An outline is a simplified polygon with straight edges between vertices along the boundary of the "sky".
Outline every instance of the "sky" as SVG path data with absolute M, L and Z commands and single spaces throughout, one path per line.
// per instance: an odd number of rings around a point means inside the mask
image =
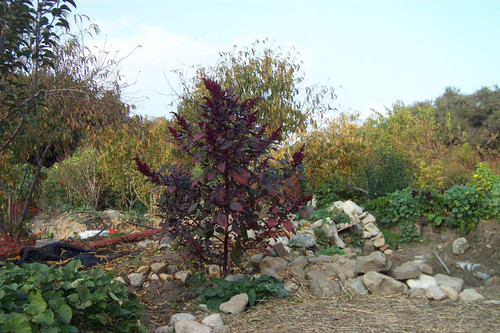
M 315 0 L 257 0 L 253 1 L 199 0 L 77 0 L 77 9 L 73 12 L 87 15 L 101 30 L 100 36 L 91 43 L 118 57 L 129 55 L 121 64 L 121 75 L 131 86 L 126 89 L 124 95 L 127 101 L 136 105 L 135 113 L 153 117 L 170 116 L 181 90 L 176 70 L 181 70 L 187 78 L 194 76 L 193 66 L 213 67 L 219 58 L 219 52 L 231 51 L 234 46 L 248 47 L 257 40 L 267 39 L 271 45 L 298 53 L 306 80 L 301 86 L 324 85 L 334 87 L 337 97 L 332 106 L 343 112 L 360 112 L 364 118 L 374 109 L 380 112 L 400 100 L 408 105 L 418 101 L 431 100 L 443 94 L 446 87 L 454 87 L 465 93 L 472 93 L 482 87 L 490 87 L 500 84 L 500 1 L 496 0 Z

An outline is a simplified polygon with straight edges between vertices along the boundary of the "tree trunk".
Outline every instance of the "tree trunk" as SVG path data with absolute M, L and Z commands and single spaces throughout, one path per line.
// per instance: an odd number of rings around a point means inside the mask
M 52 145 L 50 144 L 45 147 L 45 149 L 42 154 L 38 160 L 37 166 L 35 171 L 34 176 L 27 193 L 23 208 L 20 215 L 18 220 L 16 222 L 16 233 L 15 238 L 17 239 L 21 234 L 23 230 L 23 222 L 25 221 L 31 202 L 33 193 L 38 182 L 39 177 L 44 163 L 47 155 Z

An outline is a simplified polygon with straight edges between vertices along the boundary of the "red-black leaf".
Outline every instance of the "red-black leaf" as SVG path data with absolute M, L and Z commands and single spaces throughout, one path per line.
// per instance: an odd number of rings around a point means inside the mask
M 238 202 L 232 201 L 231 203 L 230 201 L 230 206 L 232 210 L 237 211 L 241 211 L 243 210 L 243 206 Z

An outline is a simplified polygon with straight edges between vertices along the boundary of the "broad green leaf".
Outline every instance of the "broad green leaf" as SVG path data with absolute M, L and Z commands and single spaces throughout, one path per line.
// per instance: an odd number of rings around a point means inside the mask
M 55 311 L 60 320 L 67 324 L 69 324 L 72 318 L 73 313 L 71 308 L 68 305 L 64 304 L 60 306 Z
M 79 295 L 76 293 L 74 293 L 67 296 L 67 297 L 70 302 L 75 303 L 80 299 Z
M 47 309 L 43 311 L 36 315 L 32 318 L 32 322 L 41 324 L 46 325 L 52 325 L 54 322 L 54 314 L 51 309 Z
M 253 306 L 255 304 L 256 298 L 256 294 L 254 289 L 250 289 L 247 293 L 248 297 L 248 302 L 250 306 Z

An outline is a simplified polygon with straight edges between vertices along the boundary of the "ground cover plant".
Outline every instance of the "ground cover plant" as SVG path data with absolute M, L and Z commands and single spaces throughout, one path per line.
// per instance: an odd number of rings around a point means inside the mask
M 200 295 L 194 300 L 198 303 L 206 304 L 209 309 L 213 311 L 218 311 L 221 304 L 227 301 L 234 296 L 245 292 L 249 296 L 248 305 L 253 306 L 258 302 L 273 296 L 278 297 L 287 297 L 291 294 L 284 288 L 283 284 L 273 277 L 264 274 L 257 278 L 253 277 L 249 281 L 242 278 L 234 281 L 230 281 L 223 279 L 212 278 L 208 279 L 203 273 L 198 273 L 190 276 L 186 282 L 187 286 Z
M 146 332 L 146 328 L 138 321 L 141 315 L 142 306 L 133 294 L 128 294 L 126 285 L 114 280 L 112 274 L 108 274 L 100 269 L 92 269 L 84 273 L 78 270 L 81 264 L 79 259 L 68 263 L 64 268 L 50 267 L 39 263 L 27 264 L 22 268 L 10 263 L 0 262 L 0 325 L 2 331 L 19 333 L 30 332 L 76 332 L 80 329 L 113 332 Z
M 279 231 L 294 232 L 290 214 L 296 213 L 311 197 L 298 196 L 292 184 L 292 175 L 301 178 L 303 147 L 294 153 L 290 162 L 272 160 L 269 153 L 280 137 L 280 128 L 266 135 L 266 126 L 257 124 L 258 112 L 255 108 L 255 100 L 250 99 L 240 102 L 232 90 L 223 90 L 219 84 L 209 79 L 203 79 L 209 94 L 200 105 L 200 121 L 196 124 L 190 124 L 180 115 L 175 113 L 177 127 L 169 127 L 172 137 L 178 145 L 178 149 L 190 156 L 198 174 L 194 176 L 191 172 L 173 164 L 166 173 L 165 168 L 153 172 L 147 164 L 136 158 L 137 167 L 149 180 L 163 189 L 158 202 L 163 221 L 163 232 L 178 240 L 185 258 L 196 257 L 201 264 L 215 263 L 221 267 L 224 277 L 228 272 L 230 263 L 238 265 L 245 250 L 257 247 L 267 239 L 277 237 Z M 251 230 L 255 236 L 249 235 Z

